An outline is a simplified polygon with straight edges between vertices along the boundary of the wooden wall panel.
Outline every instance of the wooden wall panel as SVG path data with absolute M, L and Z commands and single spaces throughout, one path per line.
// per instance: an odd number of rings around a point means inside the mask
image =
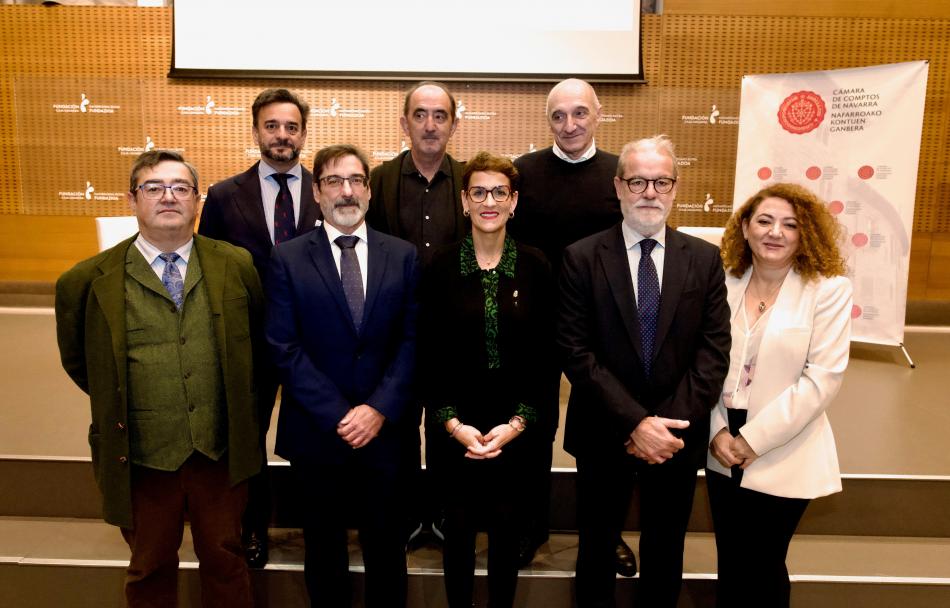
M 748 0 L 663 0 L 663 13 L 668 14 L 743 15 L 782 16 L 861 17 L 888 18 L 950 18 L 950 2 L 946 0 L 795 0 L 775 0 L 752 2 Z
M 250 138 L 250 102 L 263 87 L 282 85 L 297 91 L 313 106 L 304 163 L 323 145 L 344 141 L 360 144 L 375 165 L 397 154 L 407 142 L 398 125 L 405 81 L 231 80 L 167 79 L 171 48 L 171 8 L 1 6 L 0 17 L 0 213 L 5 244 L 0 249 L 0 272 L 26 279 L 53 279 L 62 267 L 94 250 L 91 216 L 127 214 L 121 195 L 127 188 L 127 170 L 136 154 L 149 145 L 179 149 L 200 168 L 201 188 L 246 168 L 260 156 Z M 950 2 L 820 2 L 811 0 L 740 3 L 730 0 L 667 0 L 665 15 L 643 15 L 644 85 L 606 84 L 597 87 L 605 115 L 597 137 L 599 147 L 616 152 L 626 141 L 660 132 L 668 133 L 678 145 L 682 183 L 672 222 L 681 225 L 723 225 L 732 205 L 740 79 L 743 74 L 819 70 L 921 59 L 931 59 L 914 228 L 915 240 L 911 264 L 911 298 L 932 298 L 944 290 L 931 256 L 950 229 L 948 162 L 950 64 Z M 459 83 L 451 85 L 464 110 L 449 152 L 462 160 L 483 149 L 513 157 L 551 143 L 543 109 L 548 83 Z M 68 232 L 80 228 L 91 231 L 81 238 Z M 703 119 L 715 113 L 720 117 L 715 124 Z M 85 96 L 88 112 L 77 111 Z

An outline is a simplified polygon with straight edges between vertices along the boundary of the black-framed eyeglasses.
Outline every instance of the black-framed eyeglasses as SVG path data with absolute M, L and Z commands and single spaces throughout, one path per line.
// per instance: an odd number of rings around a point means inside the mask
M 321 183 L 330 188 L 335 189 L 343 187 L 344 182 L 349 182 L 351 189 L 361 189 L 366 187 L 368 183 L 368 179 L 365 175 L 359 174 L 358 174 L 347 177 L 332 175 L 320 178 Z
M 166 190 L 170 190 L 175 199 L 181 201 L 187 201 L 193 194 L 197 194 L 198 190 L 193 186 L 186 184 L 179 183 L 173 184 L 164 184 L 156 182 L 148 182 L 137 187 L 142 193 L 143 197 L 148 200 L 159 200 L 164 197 Z
M 636 176 L 626 179 L 620 178 L 627 186 L 631 193 L 637 194 L 644 193 L 651 182 L 655 191 L 660 194 L 665 194 L 670 192 L 673 188 L 677 180 L 670 177 L 662 177 L 654 179 L 649 179 Z
M 497 202 L 504 202 L 510 198 L 512 191 L 510 186 L 499 185 L 490 189 L 478 186 L 470 188 L 466 191 L 469 198 L 472 202 L 481 203 L 485 201 L 490 193 L 493 199 Z

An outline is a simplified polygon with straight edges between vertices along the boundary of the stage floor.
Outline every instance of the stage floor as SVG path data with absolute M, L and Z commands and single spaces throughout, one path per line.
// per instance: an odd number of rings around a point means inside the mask
M 837 441 L 842 473 L 849 475 L 950 477 L 950 449 L 946 449 L 950 430 L 950 401 L 945 394 L 950 368 L 950 328 L 908 327 L 904 343 L 918 367 L 911 369 L 898 348 L 859 344 L 852 344 L 851 362 L 841 391 L 829 412 Z M 59 363 L 52 310 L 47 308 L 0 308 L 0 457 L 88 459 L 89 453 L 86 441 L 89 413 L 88 399 L 67 377 Z M 558 431 L 553 467 L 573 468 L 573 458 L 564 452 Z M 267 438 L 271 461 L 281 462 L 273 453 L 277 409 Z M 569 385 L 562 379 L 562 421 Z

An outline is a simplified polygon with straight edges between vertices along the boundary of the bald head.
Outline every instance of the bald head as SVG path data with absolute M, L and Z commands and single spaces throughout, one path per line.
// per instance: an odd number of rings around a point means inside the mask
M 593 142 L 601 111 L 601 106 L 593 87 L 585 81 L 571 78 L 560 82 L 552 88 L 547 98 L 546 113 L 549 125 L 558 147 L 572 159 L 580 158 Z

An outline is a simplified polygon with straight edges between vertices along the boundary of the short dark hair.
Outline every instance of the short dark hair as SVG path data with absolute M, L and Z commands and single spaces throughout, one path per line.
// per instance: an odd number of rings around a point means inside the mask
M 295 94 L 288 90 L 283 88 L 271 88 L 263 91 L 256 98 L 252 105 L 252 123 L 254 127 L 258 127 L 258 116 L 261 109 L 266 106 L 275 103 L 292 103 L 297 107 L 301 115 L 302 129 L 306 129 L 310 109 L 309 104 L 301 99 Z
M 454 122 L 456 118 L 456 113 L 457 105 L 456 100 L 446 84 L 436 81 L 426 80 L 415 84 L 405 95 L 404 102 L 403 115 L 408 117 L 410 113 L 410 98 L 417 90 L 425 86 L 433 86 L 442 90 L 448 97 L 450 101 L 450 122 Z
M 358 158 L 362 165 L 365 175 L 369 178 L 369 164 L 366 156 L 358 147 L 348 144 L 338 144 L 325 147 L 318 151 L 314 157 L 313 166 L 313 178 L 319 189 L 322 170 L 328 164 L 333 161 L 338 161 L 347 156 L 354 156 Z
M 508 180 L 513 190 L 517 190 L 520 175 L 510 159 L 505 157 L 497 156 L 485 151 L 480 151 L 473 158 L 466 162 L 462 178 L 463 189 L 467 189 L 469 185 L 472 174 L 476 172 L 495 172 L 504 175 Z
M 197 170 L 191 163 L 187 162 L 181 154 L 175 151 L 160 149 L 154 149 L 139 155 L 134 162 L 130 174 L 130 192 L 134 194 L 138 186 L 137 180 L 139 173 L 145 169 L 152 168 L 163 162 L 169 161 L 181 163 L 186 166 L 190 173 L 194 182 L 194 186 L 197 190 L 199 186 L 198 174 Z

